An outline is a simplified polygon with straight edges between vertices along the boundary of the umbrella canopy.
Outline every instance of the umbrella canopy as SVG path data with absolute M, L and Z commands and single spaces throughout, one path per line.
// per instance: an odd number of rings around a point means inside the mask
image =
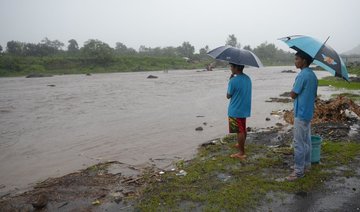
M 257 56 L 253 53 L 250 51 L 242 49 L 235 48 L 230 46 L 221 46 L 208 52 L 208 55 L 215 59 L 220 60 L 239 65 L 243 65 L 257 67 L 261 67 L 263 66 L 261 62 Z
M 317 40 L 309 36 L 297 35 L 295 36 L 291 36 L 278 39 L 288 44 L 287 45 L 291 48 L 295 50 L 304 52 L 310 56 L 314 59 L 314 63 L 320 66 L 331 73 L 336 77 L 340 77 L 348 81 L 349 81 L 348 73 L 346 67 L 344 63 L 336 51 L 329 46 L 324 43 Z

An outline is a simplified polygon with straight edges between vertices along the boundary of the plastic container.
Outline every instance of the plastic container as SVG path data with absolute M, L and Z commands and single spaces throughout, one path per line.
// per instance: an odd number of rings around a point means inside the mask
M 312 147 L 311 158 L 311 163 L 318 163 L 320 162 L 321 152 L 321 147 L 322 139 L 321 137 L 316 135 L 312 135 L 311 138 Z

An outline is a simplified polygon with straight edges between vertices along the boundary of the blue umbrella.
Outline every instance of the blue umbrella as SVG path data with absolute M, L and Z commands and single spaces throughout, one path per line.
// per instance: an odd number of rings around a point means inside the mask
M 257 56 L 253 53 L 250 51 L 244 49 L 240 49 L 229 46 L 221 46 L 208 52 L 208 55 L 215 59 L 220 60 L 239 65 L 243 65 L 257 67 L 261 67 L 263 66 L 261 62 Z
M 291 48 L 295 50 L 304 52 L 310 56 L 314 59 L 314 63 L 320 66 L 334 75 L 334 76 L 342 78 L 349 82 L 349 79 L 347 69 L 344 63 L 336 51 L 326 44 L 326 42 L 321 42 L 309 36 L 296 35 L 278 39 L 288 44 L 287 45 Z

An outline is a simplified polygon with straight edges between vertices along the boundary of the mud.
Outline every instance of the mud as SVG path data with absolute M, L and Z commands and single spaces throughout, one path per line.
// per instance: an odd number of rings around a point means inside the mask
M 141 194 L 142 190 L 149 184 L 159 180 L 159 175 L 157 171 L 154 167 L 137 167 L 131 166 L 114 161 L 114 162 L 101 163 L 90 167 L 86 169 L 57 178 L 51 178 L 39 183 L 31 190 L 20 195 L 3 197 L 0 200 L 0 207 L 1 211 L 37 211 L 37 209 L 42 209 L 42 211 L 100 211 L 105 208 L 120 210 L 126 208 L 130 209 L 135 199 Z
M 348 169 L 355 170 L 355 175 L 351 177 L 345 177 L 340 172 L 337 174 L 332 174 L 330 180 L 325 181 L 322 186 L 309 192 L 302 191 L 296 193 L 274 192 L 267 193 L 267 201 L 263 201 L 259 207 L 257 207 L 256 211 L 278 211 L 282 212 L 293 211 L 303 211 L 307 212 L 314 211 L 360 211 L 360 202 L 358 201 L 360 198 L 360 168 L 359 166 L 360 158 L 357 158 L 354 162 L 347 167 L 340 167 L 337 169 L 344 169 L 340 171 L 350 170 Z

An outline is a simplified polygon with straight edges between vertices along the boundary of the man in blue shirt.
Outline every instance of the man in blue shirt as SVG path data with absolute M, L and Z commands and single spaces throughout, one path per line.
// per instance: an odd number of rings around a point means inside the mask
M 309 170 L 311 166 L 311 121 L 313 117 L 314 111 L 314 105 L 317 94 L 318 80 L 312 69 L 309 68 L 309 66 L 313 60 L 310 56 L 303 52 L 300 51 L 295 54 L 295 64 L 296 68 L 300 68 L 301 72 L 297 76 L 293 88 L 291 92 L 291 97 L 295 100 L 294 103 L 294 171 L 285 179 L 292 181 L 297 179 L 303 177 L 305 172 Z
M 250 117 L 251 109 L 251 98 L 252 86 L 250 78 L 245 74 L 243 72 L 244 66 L 230 63 L 230 66 L 232 73 L 230 80 L 228 84 L 227 97 L 230 101 L 228 108 L 229 126 L 229 133 L 237 133 L 237 139 L 238 143 L 236 146 L 239 150 L 239 152 L 230 156 L 230 157 L 239 159 L 243 160 L 246 158 L 245 151 L 244 147 L 247 133 L 246 124 L 246 118 Z

